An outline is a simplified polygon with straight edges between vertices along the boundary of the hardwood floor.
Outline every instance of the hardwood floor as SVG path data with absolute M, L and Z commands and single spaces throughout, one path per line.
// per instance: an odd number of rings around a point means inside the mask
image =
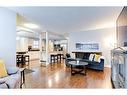
M 64 64 L 65 63 L 60 63 L 52 65 L 54 66 L 49 65 L 48 67 L 40 67 L 39 63 L 37 62 L 39 61 L 33 61 L 35 62 L 31 62 L 31 64 L 30 68 L 35 71 L 32 73 L 27 74 L 25 75 L 26 79 L 26 85 L 25 83 L 24 88 L 112 88 L 111 82 L 110 79 L 110 68 L 106 68 L 105 67 L 104 72 L 92 70 L 88 69 L 87 71 L 87 75 L 85 76 L 81 75 L 77 75 L 71 76 L 70 69 L 71 68 L 67 68 Z

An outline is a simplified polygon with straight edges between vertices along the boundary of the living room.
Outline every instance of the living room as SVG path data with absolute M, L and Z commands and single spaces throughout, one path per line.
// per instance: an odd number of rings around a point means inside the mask
M 27 40 L 24 40 L 25 44 L 19 45 L 17 50 L 16 48 L 17 44 L 21 41 L 17 42 L 16 43 L 17 37 L 17 14 L 22 16 L 30 20 L 30 23 L 37 25 L 41 28 L 36 29 L 28 28 L 32 31 L 42 36 L 37 36 L 35 37 L 28 34 L 29 38 L 39 39 L 38 40 L 39 56 L 38 60 L 34 62 L 30 60 L 30 64 L 34 64 L 30 69 L 34 70 L 33 71 L 24 75 L 24 74 L 18 78 L 23 77 L 23 85 L 18 86 L 18 88 L 75 88 L 113 88 L 113 85 L 111 81 L 111 50 L 118 47 L 116 46 L 117 42 L 116 35 L 117 35 L 116 28 L 116 21 L 123 7 L 11 7 L 7 8 L 1 7 L 0 12 L 1 13 L 0 18 L 1 22 L 0 23 L 1 28 L 0 29 L 0 41 L 1 45 L 0 52 L 0 59 L 4 60 L 5 67 L 17 67 L 17 60 L 16 53 L 18 49 L 21 52 L 28 51 L 28 46 L 31 46 L 26 44 Z M 75 68 L 80 69 L 85 71 L 86 75 L 82 75 L 82 71 L 77 74 L 72 75 L 71 70 L 75 69 L 65 65 L 67 61 L 71 67 L 72 66 L 71 61 L 66 58 L 66 53 L 70 55 L 70 57 L 73 61 L 76 60 L 76 62 L 80 61 L 76 54 L 77 53 L 84 53 L 83 58 L 86 53 L 91 53 L 97 55 L 99 52 L 100 54 L 99 58 L 103 57 L 104 62 L 103 63 L 104 65 L 101 70 L 97 70 L 89 68 Z M 65 56 L 62 58 L 60 57 L 61 62 L 54 62 L 51 65 L 51 56 L 50 51 L 54 56 L 60 54 L 60 50 L 56 50 L 59 54 L 54 53 L 55 46 L 49 43 L 51 39 L 56 41 L 58 36 L 62 38 L 58 40 L 65 40 L 68 42 L 65 42 L 67 50 L 63 55 Z M 20 25 L 29 22 L 20 18 L 20 19 Z M 5 81 L 0 84 L 4 83 L 8 85 L 7 88 L 16 87 L 11 85 Z M 20 68 L 20 72 L 24 73 L 24 69 L 29 69 L 26 65 L 26 67 Z M 45 53 L 43 57 L 40 53 L 44 50 Z M 84 67 L 90 63 L 86 60 Z M 22 37 L 27 36 L 26 34 L 21 36 L 19 33 L 18 37 Z M 52 38 L 50 35 L 56 35 Z M 45 41 L 44 44 L 42 44 L 42 41 Z M 61 48 L 61 45 L 56 47 Z M 53 46 L 53 51 L 50 50 Z M 82 54 L 77 54 L 82 57 Z M 92 57 L 92 62 L 95 58 Z M 89 59 L 91 54 L 88 55 Z M 29 32 L 26 29 L 25 32 Z M 42 49 L 42 45 L 45 47 Z M 32 56 L 36 58 L 36 55 Z M 7 22 L 4 21 L 6 18 Z M 97 57 L 97 61 L 99 60 Z M 5 27 L 8 26 L 8 28 Z M 28 27 L 23 27 L 26 28 Z M 60 42 L 55 42 L 58 43 Z M 95 64 L 97 63 L 92 63 Z M 30 56 L 31 59 L 31 55 Z

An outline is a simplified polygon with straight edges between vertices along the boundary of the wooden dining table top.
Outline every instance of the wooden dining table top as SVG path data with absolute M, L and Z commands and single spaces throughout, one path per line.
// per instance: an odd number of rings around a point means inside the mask
M 15 52 L 18 54 L 26 54 L 28 52 L 26 51 L 22 52 Z

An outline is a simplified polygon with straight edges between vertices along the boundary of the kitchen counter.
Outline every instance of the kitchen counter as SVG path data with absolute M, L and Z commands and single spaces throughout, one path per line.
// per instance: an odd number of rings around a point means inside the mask
M 49 54 L 63 54 L 63 51 L 52 51 L 54 52 L 49 52 Z
M 31 49 L 28 51 L 41 51 L 38 49 Z
M 39 60 L 40 51 L 28 51 L 29 57 L 30 55 L 30 60 Z
M 53 52 L 49 52 L 48 54 L 48 58 L 49 64 L 51 60 L 50 59 L 51 55 L 64 54 L 64 52 L 62 51 L 51 51 Z M 41 60 L 46 61 L 46 52 L 44 51 L 41 52 L 42 55 Z

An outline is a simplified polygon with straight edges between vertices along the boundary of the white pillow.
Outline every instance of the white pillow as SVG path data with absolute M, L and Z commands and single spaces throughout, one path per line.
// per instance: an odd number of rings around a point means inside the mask
M 91 61 L 93 61 L 94 55 L 95 54 L 90 54 L 89 59 Z

